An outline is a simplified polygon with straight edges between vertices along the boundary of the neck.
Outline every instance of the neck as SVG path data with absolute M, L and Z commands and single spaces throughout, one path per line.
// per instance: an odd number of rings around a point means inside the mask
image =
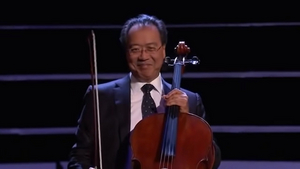
M 144 78 L 134 74 L 135 73 L 130 73 L 130 75 L 134 77 L 136 80 L 136 81 L 140 82 L 149 83 L 156 79 L 160 74 L 159 72 L 156 76 L 149 78 Z

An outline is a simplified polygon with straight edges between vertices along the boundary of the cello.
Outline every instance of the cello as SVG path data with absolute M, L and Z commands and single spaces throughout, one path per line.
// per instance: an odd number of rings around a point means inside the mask
M 132 155 L 131 159 L 133 169 L 212 169 L 215 159 L 215 155 L 213 141 L 213 134 L 209 124 L 202 118 L 190 113 L 181 113 L 178 106 L 170 106 L 165 113 L 157 113 L 153 114 L 139 121 L 131 133 L 130 140 Z M 181 80 L 184 66 L 188 64 L 199 64 L 199 59 L 195 56 L 191 59 L 185 59 L 190 52 L 190 48 L 186 45 L 184 41 L 180 41 L 175 48 L 175 52 L 177 53 L 177 57 L 173 59 L 166 57 L 165 61 L 168 65 L 174 67 L 173 74 L 172 89 L 180 88 Z

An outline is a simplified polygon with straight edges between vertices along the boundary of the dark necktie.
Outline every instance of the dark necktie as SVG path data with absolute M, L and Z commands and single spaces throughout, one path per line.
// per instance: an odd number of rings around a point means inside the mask
M 143 118 L 151 114 L 152 113 L 157 113 L 157 109 L 154 101 L 152 97 L 151 96 L 150 92 L 154 89 L 154 86 L 151 84 L 146 84 L 141 88 L 144 93 L 142 104 L 142 110 Z

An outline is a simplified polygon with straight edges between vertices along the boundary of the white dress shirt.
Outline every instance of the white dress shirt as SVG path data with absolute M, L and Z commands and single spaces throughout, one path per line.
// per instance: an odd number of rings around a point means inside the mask
M 139 82 L 130 72 L 131 82 L 131 122 L 130 131 L 132 131 L 136 125 L 141 119 L 142 121 L 142 112 L 141 108 L 143 96 L 144 94 L 141 89 L 144 84 L 147 84 L 144 82 Z M 164 113 L 164 104 L 162 96 L 163 96 L 163 86 L 161 76 L 161 74 L 159 74 L 159 76 L 151 82 L 149 83 L 152 84 L 155 88 L 150 93 L 156 105 L 158 113 Z

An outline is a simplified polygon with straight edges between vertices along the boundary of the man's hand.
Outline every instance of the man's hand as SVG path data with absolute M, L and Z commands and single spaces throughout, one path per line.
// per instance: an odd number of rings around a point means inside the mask
M 175 89 L 173 90 L 166 95 L 163 96 L 163 98 L 164 98 L 166 102 L 166 106 L 176 105 L 180 107 L 180 112 L 185 113 L 189 113 L 188 98 L 188 96 L 182 91 L 178 89 Z

